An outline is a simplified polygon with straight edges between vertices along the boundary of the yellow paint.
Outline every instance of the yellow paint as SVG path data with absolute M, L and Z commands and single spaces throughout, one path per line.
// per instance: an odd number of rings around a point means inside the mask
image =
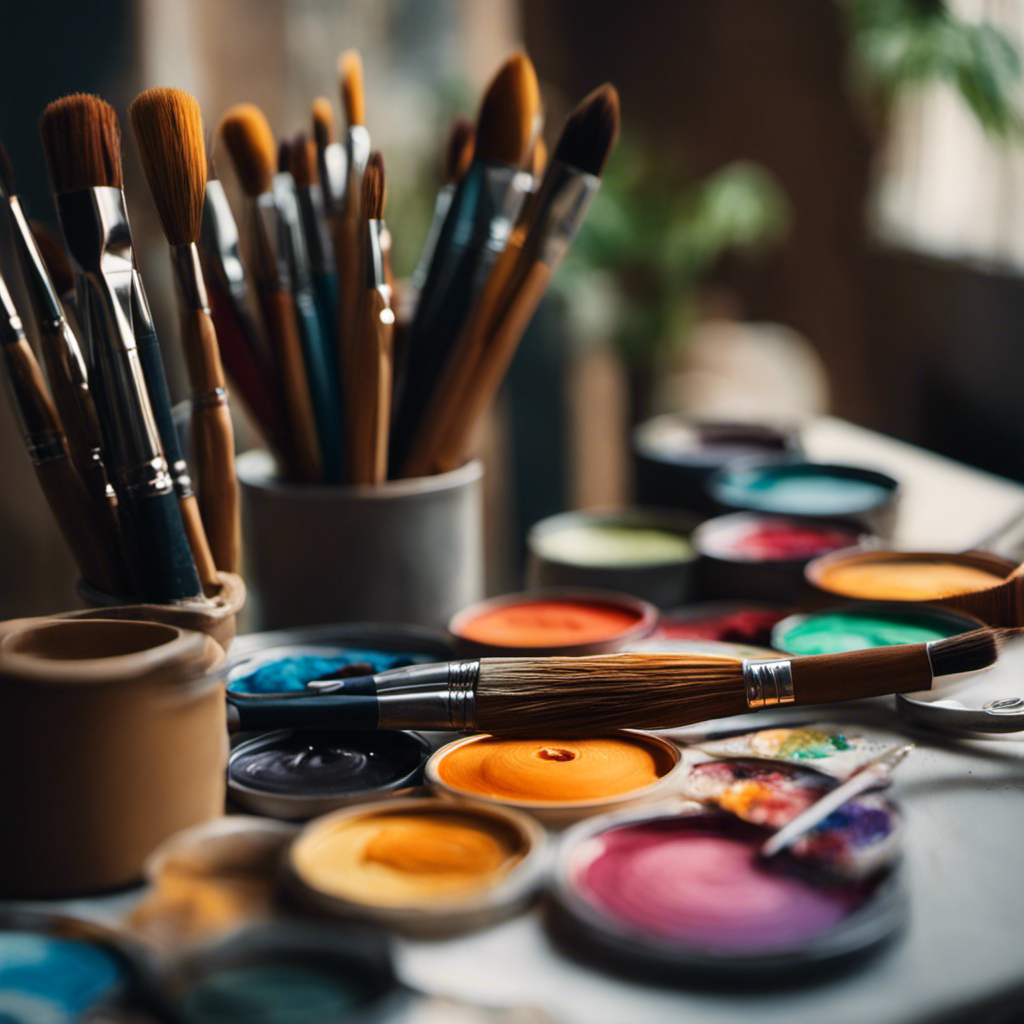
M 874 562 L 835 563 L 824 570 L 821 577 L 821 585 L 829 591 L 856 598 L 876 600 L 933 600 L 954 594 L 982 590 L 1002 582 L 1003 577 L 985 570 L 952 562 L 936 561 L 932 562 L 914 561 L 879 560 Z

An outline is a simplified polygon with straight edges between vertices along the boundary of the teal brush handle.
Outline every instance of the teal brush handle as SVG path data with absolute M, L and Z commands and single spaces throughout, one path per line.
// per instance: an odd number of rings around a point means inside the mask
M 376 730 L 378 726 L 379 710 L 376 696 L 363 694 L 352 696 L 311 696 L 301 695 L 290 697 L 237 697 L 229 691 L 227 695 L 229 707 L 229 731 L 256 731 L 292 728 L 311 729 Z
M 140 597 L 145 601 L 160 603 L 198 596 L 201 592 L 200 582 L 182 520 L 178 499 L 172 490 L 165 493 L 139 497 L 133 495 L 129 501 L 129 516 L 141 562 L 139 575 Z
M 294 299 L 306 368 L 306 373 L 323 462 L 324 478 L 327 483 L 340 483 L 342 478 L 342 421 L 341 408 L 338 398 L 338 375 L 332 365 L 313 293 L 303 291 L 295 294 Z
M 168 386 L 159 343 L 154 329 L 150 329 L 136 337 L 139 359 L 145 380 L 151 406 L 169 471 L 174 482 L 175 490 L 180 498 L 193 494 L 193 487 L 174 424 Z
M 335 372 L 337 372 L 336 347 L 335 340 L 337 336 L 337 310 L 339 289 L 337 275 L 332 271 L 313 271 L 312 281 L 321 329 L 329 361 Z

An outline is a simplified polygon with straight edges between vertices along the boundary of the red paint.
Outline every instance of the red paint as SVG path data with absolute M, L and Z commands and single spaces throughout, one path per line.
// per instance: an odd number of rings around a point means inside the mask
M 769 522 L 734 538 L 729 546 L 732 553 L 753 560 L 763 561 L 809 559 L 828 552 L 849 546 L 853 541 L 850 533 L 832 528 L 800 525 L 795 523 Z
M 465 639 L 490 645 L 523 648 L 557 647 L 608 640 L 633 628 L 641 621 L 641 615 L 615 606 L 593 602 L 573 601 L 533 600 L 484 611 L 458 627 L 458 632 Z
M 769 644 L 772 629 L 787 613 L 783 611 L 741 610 L 724 615 L 694 620 L 680 620 L 662 619 L 654 637 L 669 639 L 688 639 L 761 645 Z

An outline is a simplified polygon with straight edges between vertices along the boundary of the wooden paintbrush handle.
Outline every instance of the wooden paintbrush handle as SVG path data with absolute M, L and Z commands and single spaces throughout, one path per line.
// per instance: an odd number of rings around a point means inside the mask
M 924 644 L 907 644 L 829 655 L 818 655 L 791 659 L 794 696 L 796 705 L 823 704 L 930 689 L 933 681 L 931 666 Z
M 208 311 L 190 308 L 182 313 L 181 336 L 192 389 L 192 437 L 196 460 L 196 482 L 198 499 L 214 564 L 220 570 L 237 572 L 240 565 L 240 535 L 238 486 L 234 465 L 234 438 L 216 332 Z
M 290 294 L 279 290 L 261 292 L 261 306 L 273 347 L 281 380 L 295 466 L 302 481 L 315 483 L 321 479 L 322 469 L 315 420 L 313 414 L 295 309 Z
M 338 362 L 343 394 L 347 405 L 352 393 L 354 351 L 358 335 L 357 320 L 362 289 L 362 249 L 360 225 L 355 218 L 343 217 L 332 221 L 332 239 L 334 243 L 338 280 L 337 332 Z
M 193 493 L 177 497 L 184 529 L 203 591 L 208 596 L 216 593 L 220 585 L 217 575 L 217 570 L 201 516 L 196 495 Z
M 355 387 L 350 400 L 345 404 L 349 412 L 348 433 L 351 482 L 358 484 L 380 484 L 387 478 L 388 437 L 391 407 L 393 315 L 382 294 L 377 289 L 366 291 L 360 311 L 357 329 L 358 343 L 353 354 L 354 363 L 351 380 Z

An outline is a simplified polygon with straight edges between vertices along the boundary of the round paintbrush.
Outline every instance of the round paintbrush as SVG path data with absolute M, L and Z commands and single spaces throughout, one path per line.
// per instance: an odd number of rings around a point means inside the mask
M 192 390 L 192 432 L 197 461 L 198 497 L 215 564 L 220 570 L 237 572 L 240 565 L 240 537 L 238 485 L 234 469 L 234 437 L 216 331 L 211 316 L 197 245 L 201 230 L 207 165 L 201 111 L 195 97 L 175 88 L 153 88 L 136 97 L 129 110 L 144 169 L 164 232 L 171 247 L 181 326 L 181 339 Z
M 929 689 L 935 678 L 983 669 L 996 662 L 1004 639 L 1020 631 L 983 629 L 944 640 L 836 654 L 742 662 L 727 658 L 650 654 L 613 654 L 583 657 L 497 658 L 404 667 L 361 679 L 332 680 L 309 684 L 319 695 L 275 698 L 246 698 L 230 694 L 229 723 L 242 730 L 286 727 L 335 728 L 452 729 L 510 735 L 563 736 L 601 735 L 618 728 L 671 728 L 780 705 L 813 705 Z

